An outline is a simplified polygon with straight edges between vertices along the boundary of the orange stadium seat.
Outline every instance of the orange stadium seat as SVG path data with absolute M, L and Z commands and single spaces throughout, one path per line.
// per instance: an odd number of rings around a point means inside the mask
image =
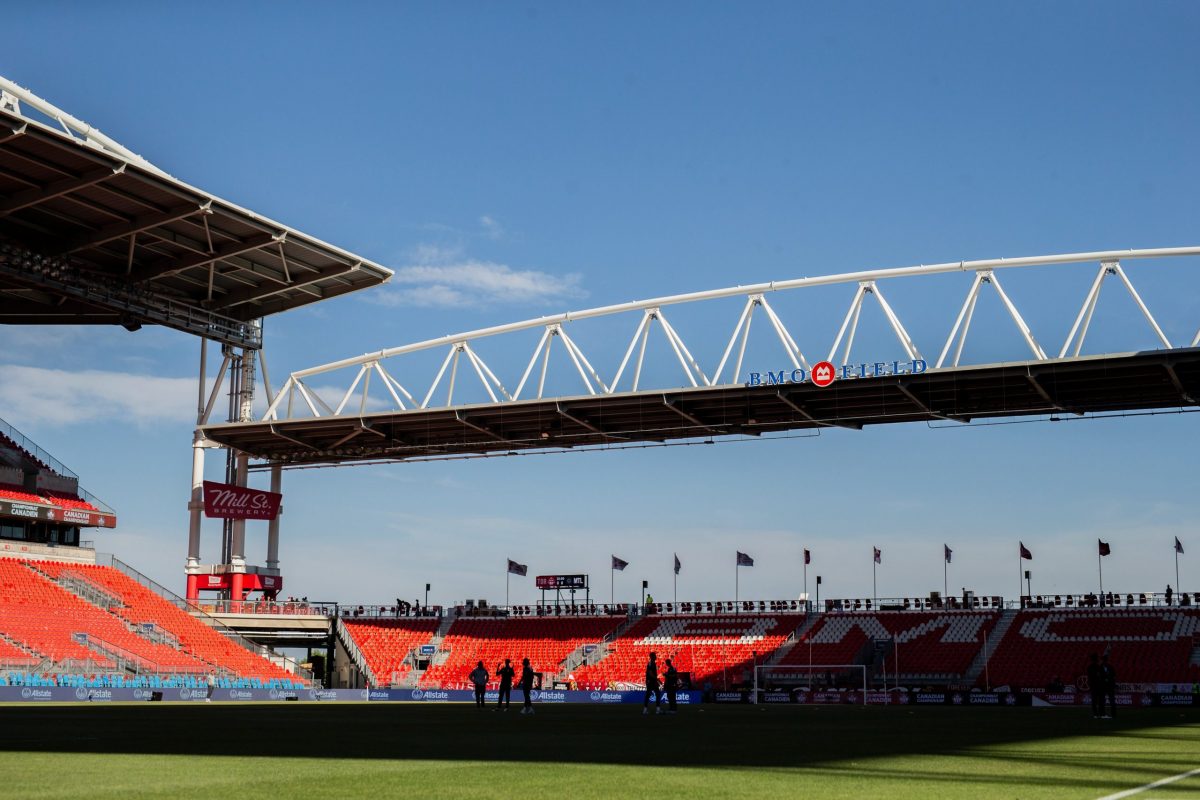
M 44 561 L 0 560 L 0 632 L 55 662 L 71 660 L 90 661 L 103 669 L 115 666 L 112 661 L 76 640 L 76 633 L 117 646 L 142 669 L 177 674 L 227 673 L 243 678 L 264 680 L 297 678 L 293 674 L 237 644 L 115 568 Z M 119 601 L 110 611 L 93 604 L 53 582 L 66 573 L 78 574 Z M 134 631 L 143 623 L 151 623 L 178 643 L 179 647 L 152 641 Z
M 431 641 L 438 627 L 440 620 L 436 618 L 365 618 L 361 619 L 343 618 L 342 624 L 362 653 L 378 685 L 386 686 L 393 682 L 398 682 L 412 669 L 403 663 L 411 650 Z
M 575 617 L 571 618 L 465 618 L 454 621 L 441 646 L 448 652 L 444 663 L 434 665 L 422 675 L 421 686 L 436 688 L 469 688 L 468 675 L 475 667 L 477 661 L 482 660 L 490 673 L 494 673 L 505 658 L 511 659 L 519 677 L 522 658 L 529 658 L 535 671 L 551 676 L 557 673 L 566 657 L 582 645 L 597 643 L 616 629 L 620 621 L 603 617 Z
M 691 673 L 693 685 L 700 685 L 707 681 L 722 686 L 750 680 L 749 671 L 755 658 L 760 662 L 776 650 L 804 621 L 804 614 L 739 614 L 728 616 L 649 616 L 640 620 L 608 647 L 607 655 L 595 664 L 583 667 L 575 672 L 580 688 L 604 689 L 623 684 L 642 685 L 649 652 L 656 651 L 660 664 L 671 657 L 678 671 Z

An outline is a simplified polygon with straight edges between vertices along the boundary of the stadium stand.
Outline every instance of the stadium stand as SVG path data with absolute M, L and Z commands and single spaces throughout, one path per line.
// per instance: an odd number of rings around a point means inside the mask
M 825 615 L 790 648 L 781 654 L 776 663 L 784 665 L 871 663 L 870 649 L 873 640 L 892 640 L 895 647 L 883 653 L 888 672 L 893 675 L 896 667 L 892 659 L 898 660 L 901 680 L 944 680 L 963 677 L 980 650 L 985 638 L 1000 619 L 999 611 L 923 611 L 917 612 L 842 613 Z
M 114 613 L 133 625 L 152 624 L 176 639 L 183 649 L 222 671 L 248 680 L 251 686 L 268 686 L 273 681 L 293 680 L 296 676 L 240 646 L 115 568 L 92 565 L 81 566 L 47 562 L 40 567 L 54 578 L 68 571 L 84 575 L 117 595 L 124 604 L 113 609 Z
M 0 637 L 0 668 L 32 667 L 39 663 L 39 659 L 30 655 L 19 647 Z
M 521 659 L 530 658 L 534 670 L 550 677 L 558 673 L 563 662 L 574 651 L 584 645 L 598 643 L 614 632 L 620 621 L 603 617 L 581 618 L 467 618 L 454 621 L 440 646 L 439 658 L 446 659 L 440 663 L 435 662 L 421 677 L 420 686 L 436 688 L 469 688 L 468 675 L 480 659 L 492 674 L 506 657 L 511 659 L 519 674 Z
M 74 510 L 99 511 L 97 507 L 91 503 L 78 497 L 64 492 L 43 490 L 42 494 L 46 497 L 49 503 L 62 508 Z
M 298 688 L 303 682 L 273 663 L 245 649 L 113 567 L 0 558 L 0 633 L 55 664 L 40 677 L 42 681 L 53 677 L 62 685 L 71 685 L 87 676 L 106 675 L 97 685 L 136 685 L 135 677 L 143 678 L 140 685 L 196 684 L 205 674 L 219 673 L 222 686 Z M 33 676 L 10 676 L 7 682 L 29 681 Z
M 29 503 L 48 505 L 50 504 L 48 500 L 37 494 L 25 491 L 22 487 L 10 484 L 0 484 L 0 499 Z
M 1018 688 L 1042 688 L 1055 678 L 1087 688 L 1081 681 L 1090 653 L 1108 653 L 1120 683 L 1180 683 L 1197 679 L 1200 675 L 1192 661 L 1193 652 L 1200 640 L 1200 610 L 1161 608 L 1151 609 L 1026 610 L 1019 612 L 989 662 L 991 684 Z
M 804 614 L 738 614 L 727 616 L 652 615 L 643 618 L 608 645 L 607 654 L 596 663 L 583 666 L 575 671 L 577 683 L 584 689 L 604 689 L 624 684 L 640 685 L 644 683 L 644 671 L 649 652 L 656 651 L 660 663 L 671 657 L 678 671 L 690 673 L 693 686 L 709 681 L 723 687 L 745 681 L 755 659 L 760 663 L 785 642 L 805 620 Z
M 364 656 L 371 671 L 380 685 L 398 682 L 411 671 L 413 665 L 404 663 L 410 652 L 422 645 L 430 643 L 439 626 L 440 620 L 436 618 L 374 619 L 360 619 L 344 618 L 342 621 L 345 629 Z

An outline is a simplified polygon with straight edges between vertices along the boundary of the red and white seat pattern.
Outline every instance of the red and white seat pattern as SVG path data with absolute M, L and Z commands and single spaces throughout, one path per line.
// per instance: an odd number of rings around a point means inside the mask
M 895 640 L 895 651 L 887 654 L 888 663 L 897 658 L 901 676 L 934 678 L 960 676 L 967 671 L 975 657 L 981 650 L 986 637 L 1000 617 L 999 612 L 971 611 L 937 611 L 933 612 L 895 612 L 834 614 L 825 616 L 792 647 L 778 662 L 782 665 L 822 664 L 826 665 L 855 663 L 871 639 Z
M 1009 685 L 1015 688 L 1039 688 L 1056 677 L 1067 683 L 1080 683 L 1091 654 L 1108 653 L 1120 683 L 1171 683 L 1189 681 L 1198 677 L 1195 665 L 1191 664 L 1192 653 L 1200 640 L 1200 610 L 1182 609 L 1098 609 L 1065 611 L 1025 610 L 1018 614 L 988 663 L 992 685 Z

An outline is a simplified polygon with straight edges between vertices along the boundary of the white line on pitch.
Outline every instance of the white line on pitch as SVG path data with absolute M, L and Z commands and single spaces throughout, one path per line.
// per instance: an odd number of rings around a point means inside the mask
M 1152 789 L 1200 774 L 1200 768 L 1163 779 L 1131 789 L 1105 796 L 1098 800 L 1119 800 Z

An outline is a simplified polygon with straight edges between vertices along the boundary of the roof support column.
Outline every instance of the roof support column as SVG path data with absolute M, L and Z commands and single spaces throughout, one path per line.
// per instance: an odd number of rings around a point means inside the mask
M 268 522 L 268 533 L 266 567 L 273 570 L 278 569 L 279 553 L 279 543 L 280 521 L 279 516 L 284 512 L 281 505 L 278 514 Z M 281 493 L 282 469 L 281 464 L 272 464 L 270 471 L 270 491 L 278 494 Z
M 230 560 L 231 582 L 231 594 L 230 599 L 235 602 L 244 600 L 243 577 L 246 571 L 245 548 L 245 535 L 246 519 L 234 519 L 232 525 L 231 550 Z M 247 487 L 249 458 L 247 454 L 239 452 L 236 456 L 235 485 L 242 488 Z
M 200 544 L 203 502 L 204 449 L 202 432 L 196 430 L 193 445 L 192 483 L 190 499 L 188 504 L 189 516 L 189 533 L 186 566 L 186 599 L 190 602 L 198 601 L 198 575 L 200 568 Z

